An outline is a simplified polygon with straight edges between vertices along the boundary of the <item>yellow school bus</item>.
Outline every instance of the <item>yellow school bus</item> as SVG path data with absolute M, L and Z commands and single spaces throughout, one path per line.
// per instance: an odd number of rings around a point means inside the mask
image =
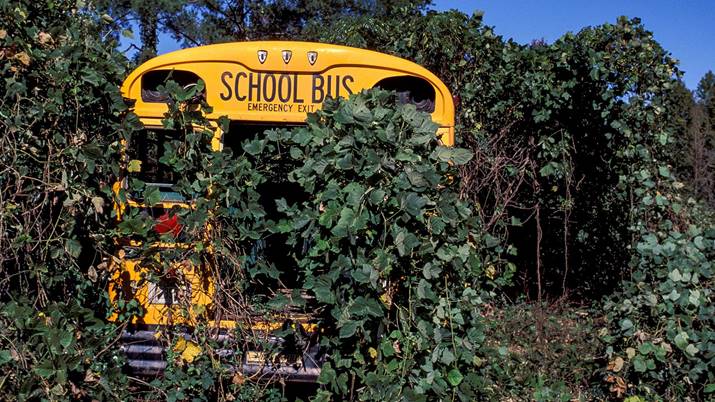
M 347 97 L 364 89 L 378 87 L 396 92 L 401 103 L 413 103 L 418 110 L 429 113 L 439 126 L 437 134 L 444 145 L 454 145 L 454 104 L 449 90 L 435 75 L 416 64 L 400 58 L 372 51 L 328 44 L 282 41 L 263 41 L 212 45 L 182 50 L 159 56 L 141 65 L 127 77 L 121 88 L 123 96 L 132 102 L 133 110 L 145 128 L 131 143 L 125 144 L 125 152 L 138 159 L 140 178 L 149 185 L 161 189 L 161 203 L 148 206 L 130 196 L 118 197 L 128 185 L 126 176 L 116 183 L 118 221 L 128 208 L 144 208 L 155 220 L 157 233 L 180 231 L 176 218 L 168 212 L 173 208 L 190 208 L 189 203 L 172 191 L 173 174 L 162 171 L 158 160 L 163 140 L 173 135 L 162 128 L 162 120 L 168 109 L 169 96 L 160 90 L 168 78 L 185 87 L 204 82 L 203 97 L 213 110 L 205 116 L 211 123 L 226 115 L 231 123 L 227 132 L 216 129 L 212 145 L 215 151 L 234 145 L 248 133 L 257 134 L 271 127 L 303 124 L 308 113 L 317 111 L 328 97 Z M 142 312 L 130 318 L 131 325 L 122 337 L 130 369 L 139 374 L 150 375 L 160 373 L 166 366 L 167 344 L 161 339 L 169 326 L 194 327 L 199 324 L 214 329 L 216 337 L 225 340 L 234 336 L 231 330 L 241 325 L 236 317 L 207 316 L 216 297 L 210 270 L 179 259 L 171 262 L 185 281 L 181 286 L 168 289 L 146 280 L 146 270 L 132 252 L 132 241 L 119 239 L 118 244 L 124 245 L 113 260 L 109 293 L 111 302 L 121 306 L 132 301 L 140 306 Z M 259 378 L 280 377 L 289 381 L 315 381 L 320 371 L 321 355 L 313 338 L 313 343 L 289 359 L 276 359 L 246 344 L 239 369 L 242 373 Z M 281 343 L 269 334 L 289 321 L 311 335 L 318 332 L 308 316 L 296 313 L 281 317 L 260 317 L 249 320 L 250 331 L 265 333 L 268 339 Z M 179 250 L 186 245 L 178 242 L 156 246 Z M 178 297 L 188 301 L 189 309 L 181 309 L 175 301 Z M 185 347 L 191 341 L 187 334 L 180 343 Z M 224 349 L 223 355 L 233 353 Z

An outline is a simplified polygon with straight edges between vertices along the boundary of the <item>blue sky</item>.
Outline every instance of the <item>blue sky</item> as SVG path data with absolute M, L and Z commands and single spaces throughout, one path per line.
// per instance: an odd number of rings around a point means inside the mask
M 580 0 L 435 0 L 433 8 L 437 10 L 457 9 L 468 14 L 478 10 L 484 11 L 484 23 L 493 27 L 496 33 L 506 38 L 511 38 L 520 43 L 528 43 L 532 40 L 542 38 L 550 43 L 567 32 L 576 32 L 585 27 L 615 21 L 619 16 L 640 17 L 646 28 L 653 32 L 656 39 L 681 62 L 681 69 L 685 71 L 684 79 L 689 89 L 694 89 L 702 76 L 709 70 L 715 70 L 715 0 L 600 0 L 594 1 Z M 169 36 L 161 35 L 159 46 L 159 54 L 174 50 L 179 47 Z
M 599 25 L 606 22 L 615 22 L 618 16 L 639 17 L 647 29 L 653 32 L 656 40 L 680 62 L 681 69 L 685 71 L 684 80 L 689 88 L 694 89 L 702 76 L 709 70 L 715 70 L 715 0 L 593 0 L 493 0 L 489 1 L 463 0 L 436 0 L 434 8 L 438 10 L 457 9 L 469 14 L 476 10 L 484 11 L 484 23 L 494 27 L 495 33 L 522 43 L 528 43 L 535 39 L 542 38 L 550 43 L 567 32 L 576 32 L 587 26 Z

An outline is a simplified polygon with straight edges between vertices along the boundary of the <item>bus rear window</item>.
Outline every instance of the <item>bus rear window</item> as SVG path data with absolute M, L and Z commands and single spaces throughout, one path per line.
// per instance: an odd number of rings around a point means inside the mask
M 133 176 L 147 183 L 172 185 L 176 183 L 177 177 L 176 173 L 167 165 L 160 161 L 169 147 L 172 141 L 179 141 L 182 134 L 175 130 L 151 129 L 145 129 L 135 134 L 128 148 L 128 152 L 130 159 L 135 165 L 133 169 Z M 134 161 L 138 161 L 139 165 L 137 167 Z
M 170 95 L 160 88 L 169 80 L 173 80 L 180 86 L 184 88 L 197 84 L 200 78 L 195 73 L 188 71 L 171 69 L 173 70 L 161 70 L 149 71 L 142 76 L 141 87 L 141 97 L 144 102 L 155 103 L 165 103 L 170 101 Z

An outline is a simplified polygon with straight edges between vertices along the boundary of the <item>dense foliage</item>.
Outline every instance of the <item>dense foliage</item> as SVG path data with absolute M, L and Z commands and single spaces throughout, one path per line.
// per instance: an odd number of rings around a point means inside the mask
M 320 341 L 331 353 L 312 396 L 316 399 L 496 400 L 514 398 L 541 400 L 705 400 L 715 392 L 713 280 L 715 249 L 712 206 L 715 136 L 715 78 L 707 74 L 694 96 L 681 85 L 677 64 L 637 19 L 625 19 L 565 35 L 550 45 L 539 41 L 525 46 L 501 39 L 475 14 L 420 12 L 423 2 L 344 2 L 332 13 L 310 2 L 243 2 L 238 16 L 227 2 L 162 2 L 146 7 L 135 2 L 115 3 L 104 16 L 94 6 L 61 0 L 35 3 L 0 1 L 0 60 L 2 72 L 0 183 L 0 385 L 5 399 L 126 399 L 131 391 L 165 399 L 282 399 L 284 390 L 276 385 L 254 383 L 227 370 L 242 354 L 218 359 L 216 344 L 201 326 L 192 329 L 192 342 L 167 334 L 170 365 L 163 377 L 150 381 L 126 376 L 115 340 L 126 323 L 108 324 L 107 261 L 116 251 L 113 239 L 130 236 L 144 242 L 138 253 L 153 270 L 147 281 L 161 281 L 173 275 L 172 259 L 190 259 L 215 277 L 219 297 L 208 311 L 185 305 L 185 314 L 212 315 L 244 313 L 276 314 L 302 307 L 300 295 L 257 293 L 260 284 L 289 279 L 310 296 L 324 334 Z M 158 29 L 200 37 L 199 43 L 228 39 L 276 37 L 270 21 L 287 21 L 293 36 L 380 50 L 411 59 L 437 73 L 458 97 L 458 148 L 442 148 L 434 138 L 434 124 L 411 106 L 397 105 L 392 94 L 373 90 L 346 100 L 331 100 L 301 128 L 266 131 L 223 152 L 210 152 L 214 129 L 200 114 L 211 105 L 191 103 L 200 87 L 185 90 L 168 81 L 165 87 L 176 99 L 163 124 L 184 134 L 165 149 L 161 162 L 181 177 L 174 190 L 194 200 L 194 208 L 177 210 L 192 248 L 152 250 L 152 241 L 162 240 L 140 209 L 130 209 L 117 226 L 110 187 L 117 175 L 130 173 L 129 191 L 150 203 L 160 196 L 154 187 L 145 185 L 119 155 L 119 143 L 144 135 L 116 89 L 128 70 L 128 61 L 113 49 L 127 13 L 140 16 L 145 58 L 153 53 Z M 297 270 L 290 279 L 270 259 L 256 258 L 256 241 L 269 236 L 283 236 Z M 306 195 L 301 199 L 258 200 L 262 184 L 280 182 Z M 545 309 L 545 300 L 560 297 L 586 306 Z M 120 318 L 139 311 L 135 305 L 119 305 Z M 276 208 L 279 218 L 265 219 L 269 208 Z
M 0 82 L 2 134 L 0 138 L 0 244 L 1 293 L 0 320 L 0 385 L 3 399 L 92 397 L 104 400 L 120 393 L 126 378 L 120 374 L 119 351 L 110 346 L 118 332 L 104 321 L 106 308 L 105 275 L 100 266 L 111 239 L 106 237 L 111 207 L 108 184 L 119 171 L 111 156 L 116 149 L 122 125 L 117 116 L 126 109 L 116 85 L 127 72 L 125 59 L 101 41 L 102 23 L 79 11 L 73 2 L 26 3 L 2 1 L 0 5 L 0 60 L 3 78 Z
M 488 229 L 497 228 L 492 234 L 516 245 L 520 256 L 514 257 L 527 287 L 535 285 L 536 294 L 574 291 L 587 295 L 602 295 L 622 284 L 623 288 L 606 306 L 616 331 L 602 330 L 610 363 L 605 378 L 616 397 L 635 392 L 664 395 L 668 400 L 703 394 L 703 384 L 712 383 L 712 262 L 713 258 L 712 219 L 682 190 L 684 186 L 670 169 L 684 164 L 677 157 L 684 144 L 706 154 L 712 150 L 707 141 L 696 144 L 681 136 L 673 116 L 678 110 L 674 94 L 679 84 L 676 64 L 637 20 L 625 20 L 567 35 L 549 46 L 536 42 L 526 48 L 499 41 L 476 15 L 470 19 L 460 15 L 430 14 L 400 25 L 366 19 L 359 22 L 346 22 L 342 29 L 328 31 L 326 39 L 381 49 L 417 60 L 441 74 L 461 96 L 461 139 L 474 150 L 477 157 L 461 171 L 465 194 L 487 210 L 483 214 Z M 391 41 L 409 26 L 420 26 L 400 41 Z M 713 173 L 700 162 L 700 177 Z M 703 81 L 700 92 L 709 93 L 711 85 Z M 499 225 L 518 225 L 500 233 Z M 700 104 L 710 104 L 707 96 L 700 95 Z M 620 377 L 624 361 L 629 376 Z M 679 345 L 671 353 L 669 345 Z
M 308 120 L 308 128 L 295 131 L 288 139 L 295 144 L 289 151 L 303 163 L 290 174 L 310 196 L 307 202 L 286 211 L 292 222 L 293 241 L 307 237 L 315 244 L 299 262 L 305 274 L 305 287 L 315 294 L 318 302 L 328 306 L 324 311 L 324 326 L 338 337 L 326 336 L 322 342 L 332 352 L 319 380 L 336 399 L 344 399 L 357 392 L 356 384 L 365 384 L 360 397 L 373 400 L 405 397 L 412 400 L 429 400 L 457 395 L 463 400 L 473 399 L 484 379 L 474 372 L 474 359 L 479 356 L 484 337 L 478 325 L 481 300 L 485 282 L 484 267 L 494 262 L 482 259 L 478 251 L 484 247 L 479 231 L 480 223 L 471 217 L 469 205 L 460 200 L 453 181 L 457 166 L 467 162 L 472 154 L 465 149 L 439 147 L 435 134 L 437 126 L 410 104 L 394 109 L 394 95 L 379 93 L 355 97 L 351 102 L 326 102 L 324 110 Z M 380 301 L 385 293 L 390 299 L 386 306 Z

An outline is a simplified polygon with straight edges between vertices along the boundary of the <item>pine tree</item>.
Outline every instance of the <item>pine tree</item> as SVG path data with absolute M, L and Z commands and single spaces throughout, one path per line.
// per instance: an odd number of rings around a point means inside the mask
M 349 16 L 371 15 L 388 17 L 398 11 L 406 9 L 418 11 L 424 10 L 431 2 L 427 0 L 255 0 L 197 0 L 188 2 L 162 21 L 163 29 L 171 35 L 184 46 L 192 46 L 231 41 L 271 39 L 305 39 L 304 29 L 311 25 L 329 26 L 331 22 Z
M 705 109 L 709 125 L 711 129 L 715 129 L 715 75 L 712 71 L 708 71 L 701 79 L 695 92 L 698 103 L 704 107 Z
M 679 79 L 671 89 L 668 99 L 668 115 L 672 116 L 669 121 L 671 131 L 674 141 L 670 147 L 670 159 L 674 169 L 683 180 L 688 181 L 692 180 L 692 169 L 691 156 L 689 151 L 690 143 L 690 128 L 692 120 L 692 114 L 695 103 L 692 92 L 688 89 L 682 81 Z
M 157 55 L 158 35 L 163 28 L 165 20 L 173 14 L 187 5 L 189 1 L 179 0 L 155 0 L 151 1 L 135 0 L 121 0 L 117 1 L 107 0 L 99 0 L 95 3 L 99 9 L 104 11 L 113 18 L 115 24 L 124 29 L 131 29 L 135 24 L 139 31 L 140 44 L 135 59 L 139 64 Z
M 701 198 L 715 206 L 715 75 L 709 70 L 700 81 L 695 91 L 696 103 L 693 108 L 693 117 L 690 130 L 691 145 L 690 150 L 693 172 L 693 185 L 696 192 Z

